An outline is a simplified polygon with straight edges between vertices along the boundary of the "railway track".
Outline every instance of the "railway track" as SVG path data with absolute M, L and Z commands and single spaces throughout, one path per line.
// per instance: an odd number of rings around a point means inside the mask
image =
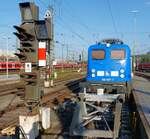
M 149 80 L 150 80 L 150 72 L 140 72 L 136 71 L 135 74 L 137 76 L 143 77 Z
M 43 97 L 41 101 L 42 106 L 43 105 L 47 105 L 52 107 L 53 105 L 54 100 L 56 100 L 56 99 L 60 102 L 61 102 L 66 98 L 71 98 L 71 96 L 70 92 L 79 89 L 78 84 L 80 82 L 81 78 L 77 78 L 74 80 L 65 80 L 57 81 L 57 83 L 56 87 L 54 87 L 52 91 L 47 91 L 45 95 Z M 18 123 L 18 119 L 19 115 L 27 112 L 23 101 L 19 102 L 21 103 L 14 103 L 13 105 L 9 104 L 7 108 L 6 106 L 5 109 L 0 111 L 0 131 L 1 131 L 11 125 L 11 126 L 19 124 Z M 1 94 L 1 96 L 0 97 L 7 94 L 8 97 L 9 92 L 7 93 Z M 14 89 L 14 93 L 13 95 L 16 95 Z M 11 94 L 12 95 L 12 91 Z
M 48 88 L 47 90 L 41 101 L 41 104 L 45 106 L 49 106 L 52 107 L 56 104 L 54 103 L 57 99 L 58 102 L 63 102 L 65 98 L 66 99 L 70 99 L 72 97 L 70 92 L 78 90 L 79 88 L 78 83 L 82 80 L 78 78 L 76 78 L 74 82 L 74 80 L 57 80 L 55 83 L 56 86 L 50 90 Z M 18 125 L 19 121 L 18 120 L 19 115 L 27 112 L 23 102 L 22 103 L 14 105 L 12 105 L 5 110 L 7 111 L 1 111 L 0 114 L 0 131 L 2 131 L 8 127 L 10 126 L 14 126 Z M 123 136 L 126 132 L 126 127 L 128 127 L 128 125 L 123 125 L 120 132 Z M 143 118 L 145 121 L 144 115 Z M 140 119 L 142 119 L 141 117 Z M 147 127 L 146 129 L 148 129 Z
M 24 87 L 23 83 L 20 82 L 20 79 L 15 79 L 17 80 L 8 80 L 0 81 L 0 97 L 7 95 L 9 95 L 17 93 L 17 95 L 23 95 L 22 92 L 23 90 L 24 92 Z M 57 86 L 62 84 L 65 83 L 69 82 L 69 80 L 74 79 L 82 78 L 83 77 L 82 75 L 78 75 L 74 76 L 75 75 L 71 75 L 67 76 L 63 79 L 58 79 L 54 80 L 54 86 Z M 44 83 L 42 82 L 44 82 L 42 79 L 41 83 L 44 87 Z

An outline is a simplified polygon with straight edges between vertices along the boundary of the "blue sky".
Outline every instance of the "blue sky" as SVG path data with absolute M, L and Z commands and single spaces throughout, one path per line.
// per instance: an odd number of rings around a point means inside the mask
M 53 5 L 54 9 L 54 20 L 55 40 L 65 44 L 63 51 L 66 56 L 66 51 L 68 46 L 70 56 L 74 55 L 77 56 L 84 49 L 86 52 L 88 46 L 104 38 L 119 38 L 121 39 L 133 49 L 134 45 L 134 40 L 136 39 L 136 44 L 135 53 L 143 53 L 150 50 L 150 0 L 34 0 L 36 4 L 40 9 L 40 19 L 42 19 L 49 4 Z M 16 39 L 13 33 L 15 31 L 12 26 L 14 25 L 18 25 L 21 23 L 20 14 L 18 3 L 26 0 L 2 0 L 0 7 L 0 15 L 1 19 L 0 26 L 0 38 L 1 49 L 5 49 L 6 43 L 6 39 L 3 38 L 3 36 L 11 37 L 9 49 L 14 49 L 12 46 L 16 44 Z M 55 53 L 56 57 L 61 57 L 61 53 L 62 47 L 60 44 L 56 44 Z M 134 26 L 135 28 L 134 19 L 135 15 L 130 11 L 137 10 L 139 11 L 136 15 L 136 37 L 135 36 L 135 32 Z

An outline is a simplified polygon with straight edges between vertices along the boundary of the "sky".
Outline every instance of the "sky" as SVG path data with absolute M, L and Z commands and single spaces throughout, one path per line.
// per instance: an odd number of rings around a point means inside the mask
M 124 41 L 124 43 L 129 45 L 132 51 L 134 47 L 134 53 L 145 53 L 150 50 L 150 0 L 29 0 L 34 1 L 37 6 L 39 6 L 39 11 L 40 18 L 42 20 L 49 5 L 53 6 L 54 12 L 53 16 L 54 18 L 54 40 L 60 43 L 55 44 L 55 58 L 61 58 L 63 53 L 63 57 L 66 58 L 67 56 L 67 51 L 70 59 L 74 57 L 76 58 L 83 52 L 86 54 L 88 46 L 105 38 L 118 38 Z M 0 9 L 0 19 L 1 17 L 0 26 L 0 49 L 5 50 L 6 48 L 6 38 L 10 37 L 9 42 L 9 50 L 14 50 L 16 47 L 16 38 L 13 34 L 14 30 L 12 25 L 20 25 L 21 21 L 20 12 L 18 4 L 20 2 L 24 2 L 27 0 L 1 0 Z M 138 11 L 135 13 L 132 11 Z

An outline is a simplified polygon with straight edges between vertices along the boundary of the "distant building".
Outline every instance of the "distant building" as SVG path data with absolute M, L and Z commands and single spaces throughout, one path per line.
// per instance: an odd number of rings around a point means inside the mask
M 8 60 L 11 61 L 18 61 L 18 58 L 13 54 L 16 52 L 12 51 L 8 51 Z M 6 61 L 7 57 L 7 51 L 5 50 L 1 50 L 0 48 L 0 61 Z

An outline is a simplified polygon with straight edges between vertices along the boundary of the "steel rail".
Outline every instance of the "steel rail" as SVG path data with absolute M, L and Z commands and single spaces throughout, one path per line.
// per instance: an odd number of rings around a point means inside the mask
M 71 82 L 70 84 L 66 81 L 62 81 L 62 84 L 64 84 L 64 86 L 58 90 L 53 90 L 55 91 L 50 92 L 43 96 L 42 101 L 41 99 L 41 104 L 44 105 L 52 106 L 52 102 L 56 99 L 61 100 L 59 101 L 63 101 L 66 98 L 71 97 L 70 93 L 71 91 L 69 88 L 71 88 L 72 87 L 72 92 L 73 90 L 77 90 L 78 88 L 77 89 L 77 84 L 83 79 L 79 78 L 78 77 L 78 81 L 76 77 L 76 80 Z M 6 119 L 10 119 L 9 118 L 7 118 L 7 113 L 12 113 L 16 111 L 16 112 L 21 110 L 19 109 L 24 109 L 25 107 L 24 103 L 19 104 L 13 105 L 9 107 L 5 110 L 0 111 L 0 121 L 2 117 L 2 119 Z M 8 127 L 8 126 L 13 125 L 8 123 L 19 124 L 17 122 L 13 122 L 12 123 L 13 119 L 16 120 L 18 118 L 18 114 L 16 114 L 16 117 L 12 117 L 14 118 L 9 120 L 11 121 L 7 121 L 8 124 L 5 124 L 5 120 L 4 123 L 0 123 L 0 130 L 1 130 Z M 11 116 L 8 114 L 8 117 Z M 67 80 L 70 81 L 72 80 Z M 60 81 L 59 84 L 60 86 Z M 6 118 L 5 116 L 6 114 Z

